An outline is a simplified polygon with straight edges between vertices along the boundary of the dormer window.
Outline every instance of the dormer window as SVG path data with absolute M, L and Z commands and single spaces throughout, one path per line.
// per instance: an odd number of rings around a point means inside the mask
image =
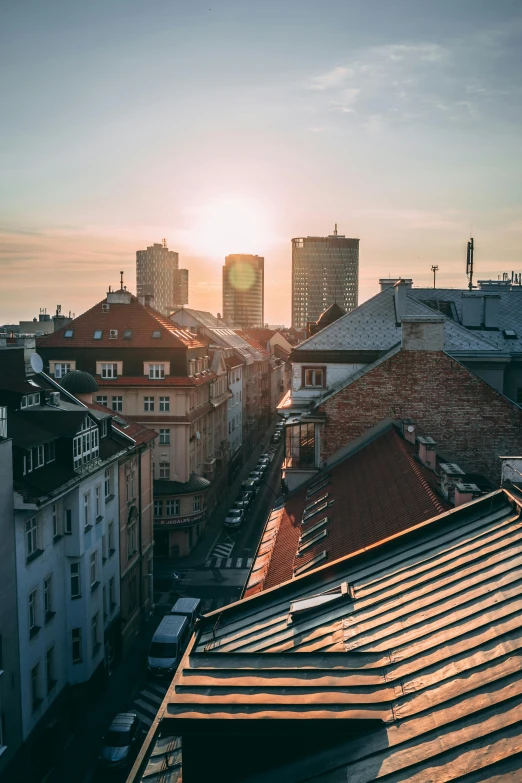
M 103 330 L 95 330 L 94 332 L 93 339 L 97 340 L 101 340 L 103 335 Z
M 117 378 L 118 374 L 117 369 L 117 363 L 101 363 L 101 377 L 110 379 Z
M 308 368 L 302 368 L 302 385 L 306 388 L 324 387 L 325 383 L 326 369 L 318 367 Z
M 74 336 L 74 329 L 67 329 L 66 331 L 65 329 L 64 336 L 66 338 L 73 338 Z
M 77 469 L 83 464 L 90 462 L 99 456 L 99 431 L 96 423 L 90 417 L 86 417 L 80 429 L 79 433 L 73 440 L 73 454 L 74 468 Z
M 165 375 L 165 364 L 149 364 L 149 379 L 164 379 Z
M 67 373 L 71 371 L 72 367 L 72 363 L 58 362 L 54 362 L 54 378 L 59 379 L 63 378 Z

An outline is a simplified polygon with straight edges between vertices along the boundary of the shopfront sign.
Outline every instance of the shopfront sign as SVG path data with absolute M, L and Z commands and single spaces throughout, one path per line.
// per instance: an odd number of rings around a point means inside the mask
M 154 523 L 155 527 L 175 527 L 191 525 L 200 521 L 206 517 L 207 510 L 205 508 L 204 510 L 188 516 L 160 519 L 155 518 Z

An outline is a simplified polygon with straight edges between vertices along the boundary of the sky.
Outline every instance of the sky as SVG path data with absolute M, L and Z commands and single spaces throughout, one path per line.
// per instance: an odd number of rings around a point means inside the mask
M 265 256 L 265 318 L 270 324 L 291 322 L 291 237 L 332 234 L 335 222 L 343 235 L 360 238 L 359 302 L 377 293 L 379 276 L 409 276 L 416 285 L 432 285 L 431 265 L 438 264 L 437 286 L 464 287 L 466 242 L 474 236 L 476 278 L 496 278 L 502 271 L 522 271 L 522 4 L 517 0 L 172 0 L 2 0 L 0 18 L 0 324 L 33 318 L 43 306 L 51 313 L 57 305 L 78 314 L 102 299 L 124 269 L 126 286 L 135 291 L 135 251 L 166 238 L 169 248 L 180 253 L 180 265 L 189 269 L 190 307 L 221 312 L 221 268 L 227 253 L 253 253 Z

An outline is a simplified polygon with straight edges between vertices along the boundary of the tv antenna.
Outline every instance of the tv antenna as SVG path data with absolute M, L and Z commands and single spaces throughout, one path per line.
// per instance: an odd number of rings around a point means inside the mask
M 473 289 L 473 263 L 474 245 L 474 241 L 472 237 L 471 237 L 467 244 L 466 274 L 468 278 L 468 287 L 470 291 Z
M 166 238 L 163 238 L 162 241 L 162 245 L 165 249 L 167 246 L 167 242 Z
M 435 290 L 436 286 L 436 274 L 439 268 L 438 265 L 433 265 L 431 266 L 431 270 L 433 273 L 433 287 Z
M 337 227 L 337 223 L 335 223 L 334 232 L 334 236 L 337 236 L 338 234 Z

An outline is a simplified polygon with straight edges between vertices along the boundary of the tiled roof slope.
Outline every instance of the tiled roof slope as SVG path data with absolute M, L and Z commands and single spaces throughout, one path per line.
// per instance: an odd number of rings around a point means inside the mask
M 191 308 L 184 307 L 173 312 L 172 315 L 179 312 L 186 313 L 199 321 L 201 325 L 210 328 L 220 327 L 227 328 L 227 324 L 213 315 L 209 312 L 196 310 Z
M 136 445 L 141 445 L 152 441 L 158 437 L 158 433 L 145 427 L 141 424 L 127 417 L 120 413 L 115 414 L 113 410 L 94 402 L 86 404 L 89 409 L 110 415 L 112 418 L 112 427 L 117 431 L 132 438 L 136 443 Z
M 397 326 L 394 299 L 394 288 L 387 288 L 306 340 L 296 347 L 295 351 L 306 350 L 387 350 L 401 341 L 401 325 Z M 498 348 L 489 341 L 489 331 L 486 338 L 472 333 L 447 317 L 445 321 L 445 350 L 449 352 L 469 351 L 496 352 Z M 406 299 L 407 306 L 406 315 L 433 315 L 433 310 L 409 295 Z
M 495 294 L 499 296 L 500 303 L 499 312 L 499 330 L 494 330 L 489 329 L 473 330 L 474 333 L 492 343 L 499 349 L 508 352 L 515 352 L 522 351 L 522 287 L 515 287 L 511 290 L 505 290 L 501 288 L 493 290 L 485 289 L 484 294 Z M 437 289 L 411 288 L 408 293 L 409 298 L 425 302 L 430 301 L 430 306 L 436 309 L 444 309 L 443 303 L 453 303 L 456 309 L 458 319 L 462 319 L 462 289 Z M 505 338 L 502 329 L 511 329 L 515 331 L 517 338 Z
M 210 732 L 209 719 L 258 720 L 260 732 L 279 742 L 277 727 L 265 719 L 322 720 L 350 721 L 339 744 L 314 758 L 303 742 L 297 763 L 257 775 L 256 783 L 297 783 L 305 780 L 319 783 L 380 781 L 419 783 L 450 781 L 505 783 L 522 779 L 522 581 L 520 577 L 522 542 L 521 508 L 507 492 L 500 490 L 404 532 L 393 539 L 269 591 L 231 605 L 204 618 L 174 678 L 163 707 L 163 725 L 173 719 L 171 733 L 182 735 L 201 720 L 201 731 Z M 370 718 L 363 738 L 350 739 L 350 726 Z M 316 609 L 302 610 L 296 602 L 315 597 Z M 259 744 L 270 752 L 269 737 Z M 293 741 L 289 733 L 281 742 Z
M 403 439 L 391 425 L 384 433 L 331 469 L 323 471 L 287 499 L 279 520 L 277 534 L 272 540 L 271 548 L 261 545 L 259 555 L 263 564 L 264 580 L 259 579 L 257 556 L 245 595 L 272 587 L 292 578 L 295 569 L 304 567 L 325 550 L 328 556 L 321 561 L 327 563 L 366 547 L 441 513 L 451 507 L 437 494 L 435 474 L 421 465 L 413 458 L 414 447 Z M 326 517 L 328 521 L 324 528 L 327 534 L 297 556 L 300 536 L 304 535 Z M 326 503 L 327 507 L 302 522 L 304 508 L 310 508 L 309 514 Z M 312 494 L 307 487 L 321 486 L 323 475 L 328 484 Z M 274 525 L 269 519 L 267 535 L 273 534 Z M 308 534 L 309 540 L 315 537 L 313 532 Z M 316 502 L 325 497 L 323 504 Z M 318 534 L 323 528 L 316 528 Z
M 117 349 L 143 347 L 168 348 L 181 347 L 191 348 L 203 345 L 197 336 L 175 324 L 166 317 L 149 306 L 142 305 L 135 296 L 131 296 L 130 304 L 110 303 L 110 310 L 104 313 L 102 306 L 108 299 L 103 300 L 58 331 L 38 339 L 37 343 L 38 347 L 113 347 Z M 102 338 L 98 340 L 93 339 L 95 330 L 103 330 Z M 123 339 L 123 330 L 132 330 L 131 339 Z M 118 330 L 118 336 L 114 339 L 109 337 L 109 330 Z M 65 338 L 65 331 L 74 330 L 74 337 Z M 161 331 L 161 338 L 153 338 L 152 334 L 156 331 Z

